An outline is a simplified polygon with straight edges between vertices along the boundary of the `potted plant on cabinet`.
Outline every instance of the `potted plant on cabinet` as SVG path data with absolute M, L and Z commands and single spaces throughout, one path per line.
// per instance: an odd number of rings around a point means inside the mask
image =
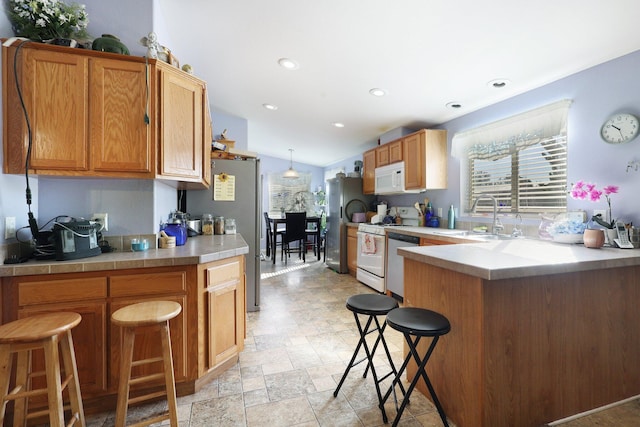
M 74 47 L 77 43 L 76 40 L 85 40 L 89 37 L 86 29 L 89 21 L 85 5 L 76 3 L 68 4 L 58 0 L 8 0 L 7 5 L 7 12 L 15 35 L 37 41 Z

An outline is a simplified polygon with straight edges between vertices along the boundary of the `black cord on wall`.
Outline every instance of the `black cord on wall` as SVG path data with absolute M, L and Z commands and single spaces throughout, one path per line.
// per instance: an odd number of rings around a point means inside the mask
M 28 40 L 23 40 L 17 47 L 14 56 L 13 72 L 18 96 L 24 116 L 27 128 L 28 144 L 25 162 L 26 195 L 26 200 L 28 208 L 28 218 L 29 226 L 31 230 L 33 238 L 37 241 L 40 234 L 36 220 L 31 210 L 32 194 L 29 183 L 29 174 L 30 160 L 33 142 L 31 124 L 22 93 L 18 72 L 18 59 L 22 48 L 27 41 Z

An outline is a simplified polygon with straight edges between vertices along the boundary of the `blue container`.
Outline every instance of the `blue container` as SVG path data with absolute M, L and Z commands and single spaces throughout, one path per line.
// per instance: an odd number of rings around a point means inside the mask
M 164 230 L 167 235 L 176 237 L 176 246 L 180 246 L 186 244 L 187 235 L 187 231 L 185 225 L 180 222 L 176 222 L 174 223 L 170 223 L 165 225 Z
M 427 228 L 428 227 L 438 228 L 440 224 L 439 221 L 439 217 L 435 216 L 433 216 L 428 220 L 427 224 Z

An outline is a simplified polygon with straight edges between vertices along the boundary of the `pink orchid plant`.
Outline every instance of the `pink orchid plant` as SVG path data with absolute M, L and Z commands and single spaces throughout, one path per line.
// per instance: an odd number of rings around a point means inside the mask
M 619 187 L 612 185 L 605 186 L 601 191 L 596 188 L 596 184 L 588 183 L 581 180 L 573 184 L 570 193 L 572 198 L 583 200 L 587 199 L 593 202 L 599 201 L 604 194 L 608 207 L 608 212 L 611 213 L 611 202 L 610 195 L 618 192 Z M 613 229 L 616 221 L 612 219 L 610 224 L 603 219 L 601 214 L 593 215 L 591 219 L 606 228 Z

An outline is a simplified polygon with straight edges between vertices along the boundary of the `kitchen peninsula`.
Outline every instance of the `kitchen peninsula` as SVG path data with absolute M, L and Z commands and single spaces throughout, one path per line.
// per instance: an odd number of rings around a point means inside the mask
M 72 261 L 31 261 L 26 263 L 0 266 L 2 309 L 2 323 L 40 313 L 56 311 L 75 311 L 82 315 L 82 321 L 73 331 L 74 343 L 83 400 L 87 413 L 115 409 L 120 351 L 120 328 L 111 325 L 111 313 L 127 305 L 148 300 L 167 300 L 179 302 L 183 311 L 170 322 L 170 328 L 177 393 L 183 395 L 193 393 L 206 383 L 236 363 L 245 339 L 245 256 L 249 247 L 240 234 L 230 235 L 201 236 L 188 239 L 185 245 L 169 249 L 152 249 L 142 252 L 121 251 Z M 135 359 L 147 358 L 159 353 L 159 338 L 146 331 L 144 336 L 136 338 Z M 34 357 L 34 364 L 41 364 L 43 359 Z
M 589 249 L 581 245 L 567 245 L 528 239 L 508 239 L 480 243 L 402 248 L 398 251 L 405 259 L 405 304 L 434 310 L 446 316 L 451 321 L 451 332 L 441 339 L 426 368 L 448 416 L 459 427 L 537 426 L 578 413 L 640 394 L 640 309 L 640 251 L 609 248 Z

